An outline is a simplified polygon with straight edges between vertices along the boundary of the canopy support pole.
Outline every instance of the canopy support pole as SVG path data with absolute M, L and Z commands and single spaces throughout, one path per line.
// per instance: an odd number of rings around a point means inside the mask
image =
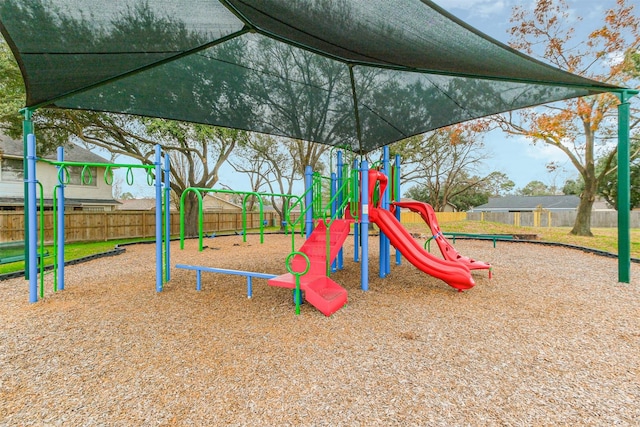
M 619 93 L 620 103 L 618 106 L 618 148 L 617 152 L 618 160 L 618 178 L 617 199 L 618 221 L 618 281 L 624 283 L 630 283 L 631 256 L 630 251 L 630 155 L 629 132 L 630 110 L 629 100 L 633 94 L 629 91 L 624 91 Z

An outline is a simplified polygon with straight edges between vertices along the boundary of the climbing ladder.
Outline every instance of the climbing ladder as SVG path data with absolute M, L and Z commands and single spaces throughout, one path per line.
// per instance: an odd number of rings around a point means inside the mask
M 330 222 L 328 234 L 325 220 L 319 220 L 311 234 L 299 250 L 309 258 L 309 271 L 300 277 L 300 288 L 304 293 L 304 299 L 328 317 L 345 305 L 347 301 L 347 291 L 327 276 L 327 266 L 331 264 L 337 256 L 350 231 L 350 220 L 336 219 Z M 268 285 L 294 289 L 296 285 L 296 277 L 290 272 L 268 280 Z M 303 256 L 297 255 L 292 258 L 291 270 L 295 272 L 304 271 L 307 263 Z M 327 245 L 327 234 L 330 240 Z

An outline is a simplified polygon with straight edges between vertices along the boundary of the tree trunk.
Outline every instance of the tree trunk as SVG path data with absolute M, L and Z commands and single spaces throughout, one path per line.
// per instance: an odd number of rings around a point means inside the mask
M 197 196 L 193 192 L 189 192 L 185 197 L 184 202 L 184 229 L 185 237 L 193 237 L 198 236 L 198 230 L 199 226 L 198 219 L 198 208 L 199 204 Z
M 586 188 L 581 195 L 576 218 L 573 228 L 570 232 L 570 234 L 581 236 L 587 236 L 592 237 L 593 235 L 591 231 L 591 216 L 593 204 L 595 200 L 595 189 L 590 188 Z

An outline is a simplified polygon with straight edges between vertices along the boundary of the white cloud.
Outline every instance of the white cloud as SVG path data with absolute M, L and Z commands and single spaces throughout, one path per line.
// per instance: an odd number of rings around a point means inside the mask
M 542 160 L 546 162 L 546 163 L 559 161 L 563 161 L 567 159 L 566 155 L 558 148 L 548 144 L 539 142 L 534 145 L 527 141 L 527 146 L 524 154 L 529 157 L 533 159 Z

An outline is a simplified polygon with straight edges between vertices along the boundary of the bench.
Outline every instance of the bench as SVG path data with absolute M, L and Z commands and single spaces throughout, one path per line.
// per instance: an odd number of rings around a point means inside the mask
M 10 242 L 4 242 L 0 243 L 0 264 L 6 264 L 20 261 L 24 261 L 25 257 L 24 258 L 25 245 L 24 241 L 12 241 Z M 50 255 L 48 250 L 44 250 L 44 256 L 46 257 Z M 39 248 L 38 249 L 38 260 L 40 256 Z
M 196 271 L 196 290 L 201 291 L 201 272 L 207 272 L 225 274 L 244 276 L 247 276 L 247 297 L 252 298 L 252 278 L 270 279 L 276 277 L 276 275 L 254 272 L 236 270 L 192 265 L 180 264 L 176 264 L 176 268 Z
M 505 234 L 503 235 L 481 234 L 472 233 L 452 232 L 442 232 L 441 234 L 446 238 L 451 238 L 453 243 L 455 243 L 457 237 L 478 239 L 485 240 L 492 240 L 494 249 L 496 246 L 496 240 L 514 240 L 514 236 Z

